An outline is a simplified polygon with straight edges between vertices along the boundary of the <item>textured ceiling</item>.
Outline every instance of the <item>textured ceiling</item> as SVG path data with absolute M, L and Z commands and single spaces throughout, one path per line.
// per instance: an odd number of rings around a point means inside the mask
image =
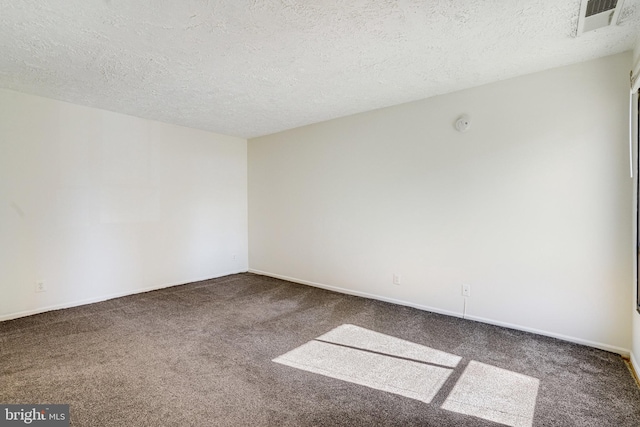
M 253 137 L 359 112 L 406 102 L 554 67 L 570 64 L 633 49 L 640 36 L 640 0 L 626 0 L 619 25 L 574 37 L 581 0 L 282 0 L 190 0 L 0 0 L 0 87 L 235 136 Z

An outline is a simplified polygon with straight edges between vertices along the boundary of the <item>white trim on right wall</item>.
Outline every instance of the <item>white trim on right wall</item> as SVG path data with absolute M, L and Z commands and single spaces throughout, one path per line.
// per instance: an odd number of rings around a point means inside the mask
M 640 376 L 638 375 L 640 372 L 640 365 L 637 361 L 632 352 L 631 352 L 629 356 L 631 368 L 633 370 L 632 374 L 634 375 L 634 378 L 640 387 Z
M 632 67 L 631 76 L 631 80 L 632 84 L 631 88 L 631 92 L 637 92 L 640 88 L 640 57 L 639 57 L 636 62 L 634 66 Z

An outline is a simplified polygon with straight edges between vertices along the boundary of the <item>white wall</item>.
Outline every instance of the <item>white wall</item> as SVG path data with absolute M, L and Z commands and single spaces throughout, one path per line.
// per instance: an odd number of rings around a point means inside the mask
M 637 65 L 638 60 L 640 60 L 640 32 L 639 30 L 636 40 L 633 52 L 633 63 Z
M 632 284 L 634 295 L 632 307 L 632 338 L 631 357 L 636 373 L 640 374 L 640 314 L 636 311 L 637 291 L 637 277 L 634 269 Z M 635 49 L 633 54 L 632 67 L 637 70 L 640 65 L 640 34 L 639 34 Z M 632 248 L 631 252 L 635 258 L 637 252 L 635 237 L 637 232 L 635 220 L 635 215 L 633 219 L 634 224 Z M 633 110 L 634 118 L 638 118 L 637 104 L 638 95 L 634 95 Z M 635 210 L 637 206 L 637 188 L 634 188 L 632 212 L 635 214 Z M 633 135 L 638 135 L 638 122 L 636 119 L 634 123 Z M 636 139 L 635 144 L 635 151 L 637 157 L 638 155 L 638 144 Z M 640 173 L 636 164 L 636 173 Z
M 215 277 L 247 269 L 247 177 L 245 140 L 161 123 L 0 89 L 0 320 L 57 307 L 67 306 L 174 284 Z M 35 282 L 43 279 L 48 291 L 35 294 Z
M 560 68 L 438 97 L 321 123 L 249 141 L 249 266 L 252 271 L 459 315 L 463 312 L 462 283 L 472 284 L 467 306 L 467 317 L 539 332 L 624 353 L 629 351 L 631 340 L 630 287 L 632 257 L 629 252 L 632 219 L 629 196 L 632 192 L 628 155 L 628 76 L 630 56 L 629 52 L 573 66 Z M 472 130 L 464 134 L 454 131 L 453 122 L 462 112 L 472 115 Z M 393 272 L 402 274 L 402 285 L 392 285 Z

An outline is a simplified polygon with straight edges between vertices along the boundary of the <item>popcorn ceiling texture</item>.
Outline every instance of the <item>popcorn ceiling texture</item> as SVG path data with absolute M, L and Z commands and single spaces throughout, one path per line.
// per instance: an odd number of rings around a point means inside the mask
M 580 0 L 529 0 L 507 1 L 462 0 L 324 0 L 313 2 L 302 0 L 167 1 L 87 0 L 0 0 L 0 87 L 147 118 L 246 138 L 253 137 L 377 108 L 384 107 L 633 49 L 640 34 L 640 0 L 626 0 L 619 25 L 575 37 Z

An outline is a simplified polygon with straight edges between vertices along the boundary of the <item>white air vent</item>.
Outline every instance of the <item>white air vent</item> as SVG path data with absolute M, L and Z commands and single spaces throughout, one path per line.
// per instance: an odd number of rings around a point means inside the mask
M 624 0 L 582 0 L 578 23 L 577 35 L 600 28 L 612 25 L 616 25 Z

